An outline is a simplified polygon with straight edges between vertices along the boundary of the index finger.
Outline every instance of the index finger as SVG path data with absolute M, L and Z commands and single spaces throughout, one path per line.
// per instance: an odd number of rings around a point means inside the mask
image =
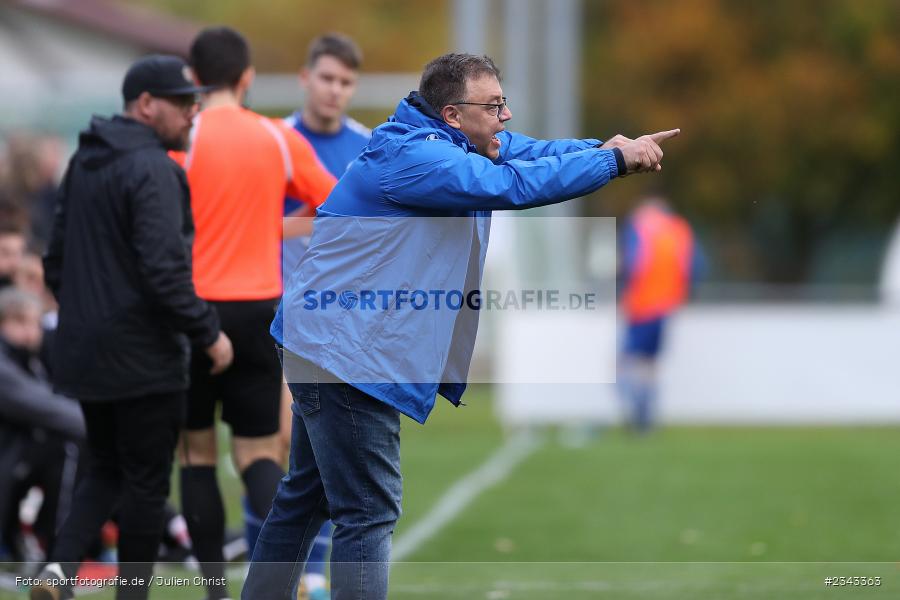
M 676 129 L 654 133 L 649 135 L 649 136 L 654 142 L 658 143 L 676 136 L 680 134 L 680 128 Z

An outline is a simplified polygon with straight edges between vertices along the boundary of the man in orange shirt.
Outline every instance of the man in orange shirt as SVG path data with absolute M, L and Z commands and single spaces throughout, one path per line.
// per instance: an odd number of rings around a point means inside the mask
M 626 405 L 626 423 L 638 433 L 647 433 L 654 424 L 656 397 L 656 363 L 662 344 L 666 321 L 687 299 L 690 287 L 703 271 L 703 257 L 696 243 L 692 229 L 686 220 L 674 213 L 661 196 L 651 195 L 644 198 L 631 215 L 623 232 L 622 273 L 622 304 L 627 322 L 627 328 L 619 377 L 619 387 Z
M 246 488 L 248 503 L 256 514 L 267 515 L 283 472 L 280 463 L 281 449 L 278 437 L 282 373 L 268 329 L 282 291 L 281 258 L 283 199 L 287 194 L 314 208 L 323 202 L 336 181 L 321 165 L 308 142 L 280 121 L 267 119 L 241 106 L 254 75 L 246 40 L 235 30 L 223 27 L 203 30 L 192 43 L 189 60 L 198 81 L 215 89 L 204 96 L 203 109 L 194 122 L 191 148 L 183 159 L 191 189 L 196 235 L 194 247 L 194 280 L 198 295 L 217 307 L 223 326 L 236 348 L 234 365 L 220 376 L 210 376 L 204 355 L 194 356 L 187 422 L 181 458 L 181 483 L 183 511 L 203 574 L 211 583 L 207 587 L 209 600 L 226 597 L 222 549 L 225 524 L 223 504 L 215 473 L 217 455 L 214 422 L 216 403 L 222 401 L 222 419 L 231 426 L 233 458 Z

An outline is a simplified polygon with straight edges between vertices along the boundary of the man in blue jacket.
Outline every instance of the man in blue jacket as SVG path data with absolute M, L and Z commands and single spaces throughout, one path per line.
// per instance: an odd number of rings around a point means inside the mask
M 400 412 L 424 424 L 438 393 L 457 405 L 464 391 L 478 323 L 478 294 L 488 242 L 491 211 L 542 206 L 582 196 L 623 175 L 661 170 L 660 142 L 678 134 L 678 129 L 632 139 L 619 135 L 604 144 L 597 139 L 540 141 L 506 131 L 505 124 L 512 116 L 502 92 L 499 70 L 489 57 L 448 53 L 426 65 L 419 88 L 402 101 L 388 122 L 374 130 L 370 144 L 350 166 L 317 214 L 310 249 L 290 277 L 271 332 L 284 349 L 284 369 L 294 398 L 291 464 L 258 539 L 243 595 L 244 599 L 288 597 L 319 527 L 330 516 L 335 525 L 331 557 L 333 598 L 386 599 L 391 538 L 401 503 L 399 423 Z

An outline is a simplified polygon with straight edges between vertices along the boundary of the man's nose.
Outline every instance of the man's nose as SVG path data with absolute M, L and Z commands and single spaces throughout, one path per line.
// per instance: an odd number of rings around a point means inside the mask
M 502 122 L 509 121 L 512 117 L 512 113 L 508 106 L 504 105 L 502 110 L 499 115 L 499 120 Z

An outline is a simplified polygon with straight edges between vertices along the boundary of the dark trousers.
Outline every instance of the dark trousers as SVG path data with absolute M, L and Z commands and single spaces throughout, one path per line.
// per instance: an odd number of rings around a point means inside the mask
M 88 463 L 85 475 L 77 487 L 71 510 L 59 533 L 49 561 L 60 563 L 67 578 L 74 576 L 87 548 L 103 524 L 116 509 L 119 516 L 119 575 L 129 583 L 117 588 L 116 599 L 143 599 L 147 597 L 153 565 L 162 536 L 164 507 L 169 494 L 171 472 L 174 452 L 185 413 L 185 396 L 183 391 L 103 402 L 81 401 L 87 428 Z M 131 585 L 136 579 L 144 582 Z

